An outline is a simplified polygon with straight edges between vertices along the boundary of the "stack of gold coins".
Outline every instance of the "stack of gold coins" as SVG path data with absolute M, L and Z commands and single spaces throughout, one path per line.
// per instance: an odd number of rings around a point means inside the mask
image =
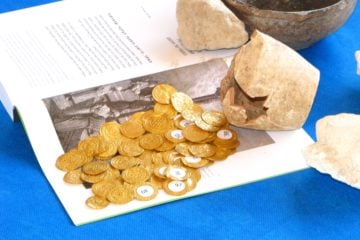
M 177 196 L 183 195 L 194 189 L 201 178 L 200 168 L 207 166 L 215 162 L 224 160 L 233 153 L 239 144 L 238 137 L 235 131 L 231 129 L 223 113 L 218 111 L 205 111 L 186 94 L 178 91 L 173 87 L 167 84 L 160 84 L 153 88 L 152 95 L 155 102 L 153 109 L 145 112 L 138 112 L 129 117 L 127 121 L 120 123 L 114 121 L 103 124 L 100 129 L 99 135 L 90 137 L 81 141 L 75 148 L 58 157 L 56 167 L 65 172 L 64 181 L 69 184 L 90 184 L 94 195 L 89 197 L 86 202 L 87 206 L 94 209 L 103 209 L 110 203 L 117 204 L 125 204 L 133 200 L 146 201 L 154 199 L 161 189 L 168 195 Z

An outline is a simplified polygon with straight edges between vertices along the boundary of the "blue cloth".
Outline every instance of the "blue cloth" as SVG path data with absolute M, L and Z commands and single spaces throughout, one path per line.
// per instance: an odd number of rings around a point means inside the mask
M 350 187 L 312 169 L 305 170 L 242 186 L 154 207 L 129 214 L 78 227 L 73 225 L 42 172 L 29 143 L 22 125 L 11 121 L 1 105 L 0 115 L 0 239 L 34 239 L 38 240 L 47 239 L 137 239 L 346 239 L 360 239 L 360 191 Z M 304 57 L 321 70 L 321 83 L 311 112 L 304 128 L 315 139 L 315 124 L 318 119 L 326 115 L 344 112 L 360 113 L 360 77 L 355 75 L 356 67 L 354 56 L 355 49 L 360 49 L 360 5 L 350 19 L 341 29 L 310 48 L 300 51 Z M 0 12 L 8 11 L 50 2 L 52 0 L 23 0 L 19 1 L 1 0 L 0 5 Z

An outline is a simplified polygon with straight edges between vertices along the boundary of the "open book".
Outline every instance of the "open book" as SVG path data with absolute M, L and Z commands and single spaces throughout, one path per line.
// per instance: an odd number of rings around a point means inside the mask
M 143 111 L 152 107 L 151 90 L 158 83 L 169 83 L 188 95 L 205 108 L 212 109 L 221 109 L 219 98 L 219 90 L 220 82 L 227 72 L 229 61 L 237 49 L 210 51 L 189 51 L 182 47 L 176 32 L 177 24 L 175 14 L 176 0 L 133 1 L 124 3 L 120 1 L 106 0 L 100 2 L 79 0 L 59 2 L 0 15 L 0 62 L 2 67 L 0 74 L 0 98 L 10 117 L 14 119 L 14 107 L 19 114 L 43 172 L 75 225 L 79 225 L 180 199 L 211 192 L 303 169 L 307 167 L 301 153 L 301 149 L 313 142 L 303 129 L 283 132 L 269 132 L 244 129 L 236 129 L 241 143 L 236 152 L 226 160 L 201 169 L 202 178 L 195 190 L 179 197 L 170 196 L 162 192 L 153 200 L 144 202 L 134 200 L 125 205 L 111 205 L 101 210 L 94 210 L 87 207 L 84 202 L 91 194 L 91 190 L 83 185 L 70 185 L 63 181 L 64 172 L 58 170 L 55 166 L 55 161 L 60 155 L 74 147 L 80 140 L 98 133 L 100 125 L 107 121 L 124 121 L 130 115 L 138 111 Z

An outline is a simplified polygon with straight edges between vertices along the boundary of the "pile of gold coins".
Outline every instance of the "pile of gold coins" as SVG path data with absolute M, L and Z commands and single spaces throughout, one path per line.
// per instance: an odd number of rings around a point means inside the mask
M 152 93 L 155 103 L 153 110 L 133 114 L 127 121 L 120 123 L 114 121 L 104 123 L 101 127 L 98 135 L 82 140 L 75 148 L 58 157 L 56 167 L 61 170 L 67 172 L 64 176 L 64 182 L 71 184 L 91 184 L 91 188 L 94 195 L 88 198 L 86 203 L 90 208 L 97 209 L 105 208 L 109 203 L 120 204 L 125 204 L 135 199 L 141 201 L 147 201 L 155 198 L 160 190 L 170 195 L 180 196 L 194 189 L 201 177 L 199 169 L 215 162 L 224 160 L 234 152 L 239 143 L 236 132 L 228 127 L 228 123 L 223 113 L 218 111 L 205 111 L 187 95 L 178 91 L 173 87 L 167 84 L 161 84 L 154 87 Z

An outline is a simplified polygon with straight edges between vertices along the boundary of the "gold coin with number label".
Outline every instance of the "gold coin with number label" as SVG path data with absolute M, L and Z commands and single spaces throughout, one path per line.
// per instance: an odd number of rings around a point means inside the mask
M 153 199 L 157 196 L 158 192 L 157 186 L 149 182 L 145 182 L 147 183 L 142 183 L 135 186 L 134 189 L 134 193 L 135 199 L 142 201 L 148 201 Z

